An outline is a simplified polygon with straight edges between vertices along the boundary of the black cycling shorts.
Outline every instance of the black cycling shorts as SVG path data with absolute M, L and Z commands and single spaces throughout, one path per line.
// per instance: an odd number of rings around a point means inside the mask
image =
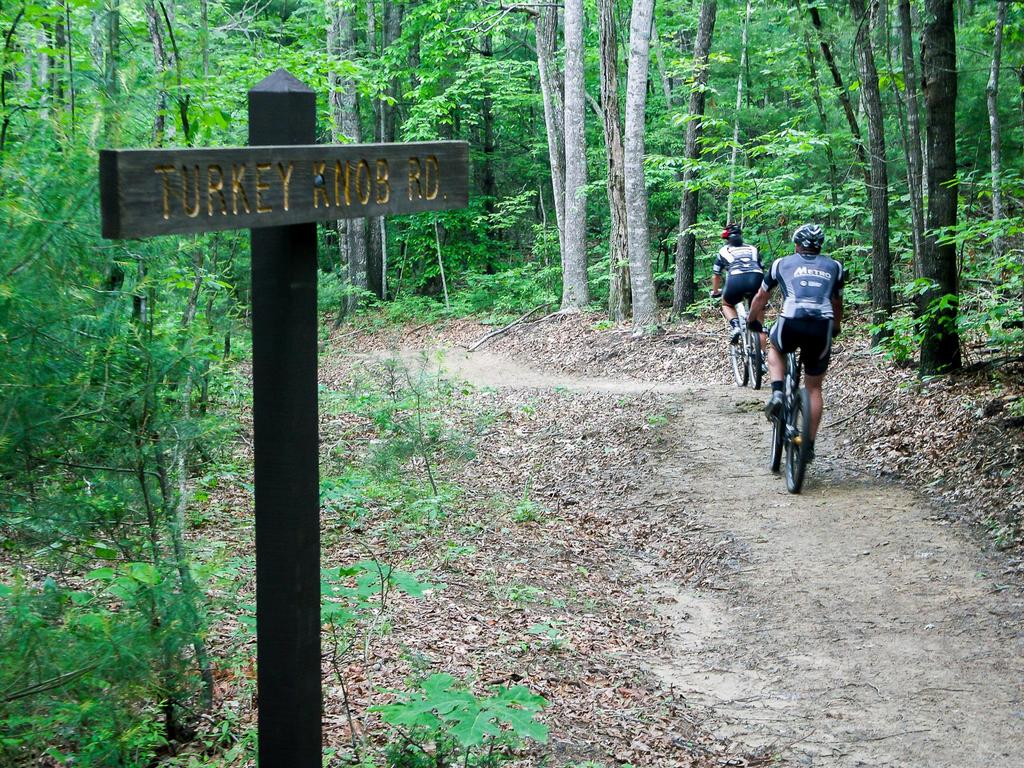
M 728 276 L 722 297 L 724 303 L 733 308 L 741 301 L 746 298 L 748 299 L 758 292 L 763 280 L 763 274 L 756 272 L 732 274 Z
M 770 339 L 774 347 L 784 354 L 800 349 L 802 365 L 806 374 L 816 376 L 824 374 L 830 362 L 832 333 L 832 320 L 827 318 L 787 318 L 779 317 L 771 329 Z

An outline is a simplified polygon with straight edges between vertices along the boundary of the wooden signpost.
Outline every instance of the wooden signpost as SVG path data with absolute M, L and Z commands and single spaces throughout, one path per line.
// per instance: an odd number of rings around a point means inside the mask
M 317 768 L 321 765 L 320 572 L 317 376 L 316 221 L 453 209 L 468 205 L 468 146 L 465 142 L 316 146 L 315 93 L 285 70 L 278 70 L 249 91 L 249 147 L 222 149 L 114 150 L 100 152 L 102 234 L 113 239 L 251 228 L 252 265 L 253 385 L 259 747 L 260 768 Z

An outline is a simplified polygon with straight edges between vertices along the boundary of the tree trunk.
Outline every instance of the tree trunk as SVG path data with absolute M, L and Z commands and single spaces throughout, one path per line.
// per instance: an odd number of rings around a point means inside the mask
M 871 37 L 871 26 L 864 0 L 850 0 L 850 6 L 857 25 L 855 44 L 863 104 L 868 124 L 870 159 L 869 178 L 869 194 L 872 216 L 872 272 L 871 287 L 873 319 L 877 325 L 889 317 L 892 310 L 892 272 L 889 229 L 888 192 L 888 174 L 883 115 L 879 83 Z M 878 341 L 881 335 L 876 333 L 874 341 Z
M 650 51 L 650 38 L 654 5 L 654 0 L 634 0 L 632 5 L 625 113 L 624 164 L 629 266 L 633 306 L 633 321 L 635 332 L 641 332 L 648 327 L 656 325 L 658 320 L 657 304 L 651 265 L 648 220 L 648 202 L 643 164 L 645 149 L 645 117 Z
M 735 172 L 739 146 L 739 115 L 742 105 L 744 74 L 747 67 L 748 47 L 748 30 L 751 13 L 751 0 L 746 0 L 745 14 L 741 32 L 741 54 L 739 72 L 737 79 L 736 98 L 733 132 L 733 143 L 731 153 L 729 187 L 727 205 L 727 223 L 731 223 L 733 219 L 733 204 Z M 816 97 L 819 103 L 821 95 L 817 95 L 817 81 L 815 76 L 815 88 Z
M 928 179 L 927 226 L 921 276 L 934 282 L 935 287 L 921 296 L 919 307 L 924 318 L 920 365 L 922 376 L 956 370 L 961 366 L 961 352 L 957 329 L 958 281 L 955 243 L 939 241 L 939 230 L 956 225 L 957 217 L 956 159 L 956 128 L 955 113 L 957 90 L 956 36 L 953 0 L 925 0 L 926 17 L 922 40 L 922 72 L 926 119 Z
M 826 136 L 829 132 L 829 125 L 821 94 L 819 79 L 812 46 L 809 35 L 805 28 L 804 35 L 805 49 L 813 91 L 813 95 L 823 132 Z M 830 192 L 832 207 L 829 218 L 830 226 L 838 210 L 839 202 L 838 196 L 839 184 L 839 176 L 834 153 L 830 138 L 826 141 L 825 149 L 829 167 Z
M 586 190 L 587 176 L 585 134 L 584 30 L 584 15 L 583 0 L 565 0 L 564 31 L 565 41 L 565 83 L 564 106 L 565 157 L 565 247 L 562 255 L 563 285 L 561 309 L 566 310 L 580 310 L 590 302 L 587 275 L 586 224 Z
M 628 314 L 630 299 L 628 250 L 624 171 L 624 152 L 618 93 L 618 53 L 613 0 L 598 0 L 601 77 L 601 102 L 607 166 L 607 192 L 611 219 L 609 249 L 610 275 L 608 309 L 610 318 L 615 321 L 624 320 Z
M 683 174 L 683 194 L 680 208 L 679 231 L 676 247 L 676 258 L 673 300 L 673 315 L 677 317 L 691 305 L 695 298 L 695 236 L 692 230 L 698 213 L 698 192 L 694 187 L 698 173 L 695 167 L 700 158 L 700 142 L 709 70 L 708 62 L 717 8 L 717 0 L 703 0 L 698 23 L 698 31 L 694 49 L 694 67 L 695 71 L 690 100 L 684 154 L 686 165 Z
M 659 76 L 662 86 L 666 106 L 669 110 L 674 106 L 673 89 L 673 84 L 667 73 L 662 50 L 660 37 L 658 35 L 656 25 L 652 21 L 652 44 Z
M 486 197 L 485 208 L 489 214 L 495 211 L 495 202 L 498 195 L 494 167 L 495 143 L 493 105 L 493 101 L 489 93 L 481 101 L 481 107 L 483 127 L 483 160 L 481 178 L 481 192 Z M 493 48 L 492 35 L 488 33 L 482 37 L 481 55 L 489 60 L 493 57 Z
M 104 67 L 104 84 L 103 119 L 105 142 L 108 147 L 116 147 L 119 143 L 119 112 L 117 108 L 119 99 L 118 67 L 120 34 L 120 0 L 109 0 L 104 19 L 106 35 L 103 63 Z
M 836 94 L 843 108 L 854 141 L 855 149 L 866 183 L 870 184 L 869 166 L 857 118 L 850 101 L 849 94 L 825 36 L 823 25 L 817 7 L 811 6 L 809 10 L 811 21 L 817 32 L 821 53 L 832 75 Z
M 162 31 L 162 22 L 155 4 L 154 0 L 149 0 L 145 6 L 145 11 L 147 26 L 153 50 L 154 65 L 158 83 L 156 105 L 153 127 L 153 141 L 155 146 L 159 147 L 163 146 L 166 132 L 166 118 L 168 95 L 164 85 L 168 66 Z
M 998 234 L 999 221 L 1004 217 L 1001 184 L 1001 151 L 1000 122 L 998 112 L 998 89 L 1000 72 L 1003 31 L 1007 14 L 1008 0 L 999 0 L 994 30 L 993 49 L 989 80 L 986 88 L 990 130 L 991 174 L 992 194 L 992 219 L 995 226 L 995 234 L 993 238 L 993 256 L 998 259 L 1003 255 L 1004 249 L 1003 239 Z
M 334 141 L 358 143 L 361 139 L 358 105 L 358 96 L 354 81 L 349 77 L 341 77 L 334 69 L 338 60 L 353 58 L 355 51 L 355 40 L 353 24 L 353 10 L 342 6 L 342 0 L 327 0 L 328 24 L 328 55 L 331 62 L 331 70 L 328 75 L 329 93 L 332 115 L 332 132 Z M 347 259 L 349 285 L 351 290 L 339 315 L 339 319 L 357 309 L 359 305 L 358 292 L 367 289 L 367 247 L 365 219 L 349 219 L 339 222 L 339 239 L 344 242 L 343 249 Z
M 545 125 L 547 135 L 553 194 L 561 255 L 565 253 L 565 162 L 563 117 L 562 102 L 555 65 L 555 50 L 557 42 L 558 22 L 557 8 L 553 6 L 540 7 L 535 19 L 536 46 L 540 84 L 544 109 Z
M 209 0 L 200 0 L 200 41 L 202 64 L 202 70 L 204 78 L 209 77 L 209 35 L 208 6 Z
M 913 37 L 910 0 L 899 0 L 898 9 L 900 24 L 900 35 L 904 88 L 906 99 L 907 123 L 907 140 L 906 144 L 908 185 L 910 197 L 915 259 L 914 270 L 915 275 L 920 275 L 920 265 L 923 252 L 924 224 L 924 209 L 923 194 L 924 190 L 920 111 L 918 96 L 918 84 L 913 46 Z

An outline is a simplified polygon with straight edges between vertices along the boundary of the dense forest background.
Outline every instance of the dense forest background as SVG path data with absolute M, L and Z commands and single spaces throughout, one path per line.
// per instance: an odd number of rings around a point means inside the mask
M 202 501 L 235 426 L 227 416 L 249 397 L 240 368 L 248 342 L 248 240 L 246 232 L 110 243 L 99 239 L 97 150 L 104 147 L 235 146 L 246 141 L 246 89 L 282 66 L 318 92 L 322 142 L 468 139 L 472 159 L 471 206 L 462 211 L 321 226 L 319 307 L 334 322 L 393 322 L 475 312 L 504 319 L 538 307 L 599 308 L 645 332 L 709 308 L 704 289 L 724 222 L 737 220 L 769 259 L 785 254 L 794 225 L 813 220 L 827 227 L 826 249 L 850 270 L 848 296 L 882 353 L 927 375 L 1019 356 L 1024 342 L 1024 6 L 1004 0 L 748 1 L 567 0 L 565 4 L 432 0 L 49 0 L 0 2 L 0 343 L 0 764 L 50 759 L 83 765 L 147 765 L 170 741 L 183 740 L 215 695 L 205 628 L 237 610 L 239 562 L 216 551 L 191 552 L 185 531 L 202 521 Z M 223 748 L 242 744 L 225 714 Z

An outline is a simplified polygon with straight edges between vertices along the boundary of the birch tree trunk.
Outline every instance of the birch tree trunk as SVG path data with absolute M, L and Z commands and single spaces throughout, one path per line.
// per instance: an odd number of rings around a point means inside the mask
M 565 239 L 562 260 L 563 273 L 562 310 L 580 310 L 590 302 L 587 276 L 586 225 L 586 189 L 587 177 L 585 135 L 584 30 L 584 15 L 583 0 L 565 0 L 565 87 L 564 104 L 565 154 Z
M 850 0 L 850 6 L 857 25 L 855 45 L 863 104 L 868 124 L 870 165 L 868 190 L 872 216 L 872 269 L 871 290 L 874 321 L 877 325 L 885 320 L 892 311 L 892 273 L 889 226 L 888 195 L 888 174 L 883 116 L 879 83 L 871 36 L 872 27 L 864 0 Z M 876 332 L 874 342 L 878 341 L 881 335 Z
M 336 62 L 353 57 L 355 50 L 355 40 L 353 23 L 354 7 L 343 4 L 343 0 L 327 0 L 328 28 L 328 55 L 331 62 L 331 68 L 328 76 L 329 94 L 332 116 L 333 141 L 358 143 L 361 139 L 358 105 L 358 95 L 352 78 L 340 76 L 336 70 Z M 358 309 L 359 297 L 355 292 L 367 289 L 367 248 L 365 219 L 349 219 L 338 222 L 339 239 L 346 260 L 349 285 L 352 291 L 345 299 L 345 305 L 339 313 L 338 319 Z
M 684 156 L 686 163 L 683 174 L 683 194 L 680 207 L 679 232 L 676 247 L 676 257 L 673 299 L 673 316 L 677 317 L 691 305 L 695 298 L 695 236 L 692 229 L 695 224 L 698 211 L 698 191 L 694 187 L 698 174 L 695 166 L 700 158 L 700 142 L 709 69 L 708 62 L 717 8 L 717 0 L 703 0 L 698 23 L 698 31 L 694 49 L 694 72 L 687 123 Z
M 998 93 L 1003 33 L 1007 12 L 1008 0 L 999 0 L 994 30 L 993 49 L 989 80 L 986 89 L 990 131 L 991 174 L 992 194 L 992 220 L 995 225 L 1004 217 L 1001 184 L 1001 149 L 1000 122 L 998 112 Z M 993 256 L 998 259 L 1003 255 L 1004 249 L 1003 239 L 997 234 L 992 238 Z
M 899 0 L 898 11 L 900 26 L 900 43 L 907 117 L 907 142 L 906 147 L 908 184 L 911 206 L 912 232 L 915 256 L 914 272 L 916 276 L 920 276 L 920 265 L 923 252 L 924 224 L 924 190 L 922 144 L 917 74 L 913 46 L 913 37 L 910 0 Z
M 601 103 L 607 167 L 607 192 L 611 219 L 609 251 L 610 275 L 608 311 L 611 320 L 620 321 L 627 317 L 630 301 L 624 167 L 624 152 L 618 93 L 618 53 L 613 0 L 598 0 L 600 61 L 601 67 Z
M 745 14 L 741 32 L 741 54 L 739 72 L 737 79 L 736 98 L 733 132 L 733 142 L 730 163 L 730 175 L 727 205 L 727 223 L 733 222 L 733 206 L 735 174 L 739 145 L 739 115 L 742 105 L 744 75 L 747 68 L 748 44 L 748 30 L 751 13 L 751 0 L 746 0 Z M 815 91 L 817 94 L 817 81 L 815 76 Z
M 643 164 L 645 149 L 645 114 L 650 52 L 650 41 L 654 4 L 654 0 L 634 0 L 632 5 L 625 113 L 624 160 L 628 252 L 632 295 L 634 332 L 643 332 L 646 328 L 656 325 L 658 320 L 657 305 L 651 266 L 648 221 L 648 202 Z
M 563 116 L 562 101 L 554 61 L 558 27 L 557 7 L 543 6 L 535 17 L 536 48 L 548 146 L 553 195 L 559 239 L 560 254 L 565 254 L 565 162 Z
M 926 120 L 928 179 L 927 226 L 921 276 L 934 282 L 935 287 L 920 297 L 919 311 L 926 316 L 921 347 L 920 372 L 925 375 L 947 372 L 961 367 L 961 353 L 957 327 L 958 281 L 955 243 L 940 243 L 937 233 L 943 228 L 955 226 L 957 219 L 956 156 L 956 133 L 955 110 L 958 84 L 956 64 L 956 35 L 953 0 L 925 0 L 925 20 L 922 39 L 922 73 Z M 952 298 L 940 303 L 947 296 Z

